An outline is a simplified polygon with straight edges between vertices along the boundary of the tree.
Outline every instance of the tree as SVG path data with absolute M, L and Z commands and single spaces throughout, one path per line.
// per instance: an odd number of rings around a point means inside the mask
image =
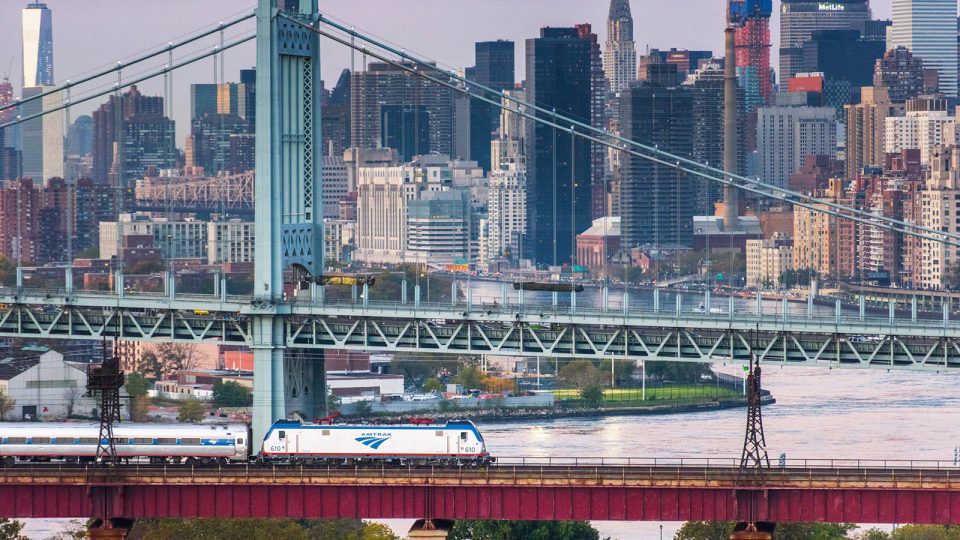
M 196 356 L 197 347 L 196 344 L 183 343 L 163 343 L 156 345 L 154 349 L 158 366 L 156 374 L 158 378 L 184 370 L 189 370 L 197 367 L 198 360 Z
M 29 538 L 21 534 L 24 526 L 23 522 L 4 518 L 0 518 L 0 539 L 5 540 L 29 540 Z
M 898 528 L 889 535 L 890 540 L 960 540 L 960 527 L 952 526 L 926 525 L 906 525 Z
M 712 375 L 712 371 L 709 364 L 697 363 L 668 362 L 648 361 L 646 367 L 646 376 L 665 381 L 669 381 L 686 383 L 699 382 L 702 375 Z
M 252 393 L 250 389 L 234 381 L 216 381 L 213 386 L 213 400 L 216 405 L 220 407 L 248 407 L 252 405 L 253 401 Z
M 365 417 L 370 415 L 372 411 L 372 402 L 365 400 L 355 402 L 355 411 L 354 415 L 360 417 Z
M 795 270 L 786 270 L 779 276 L 781 287 L 788 288 L 799 286 L 808 285 L 812 278 L 816 277 L 816 272 L 810 269 L 799 269 Z
M 857 528 L 852 524 L 811 523 L 784 523 L 777 525 L 773 535 L 774 540 L 837 540 L 850 538 L 849 534 Z M 733 531 L 734 523 L 730 522 L 686 522 L 674 536 L 674 540 L 727 540 Z
M 465 390 L 485 388 L 486 376 L 480 368 L 472 365 L 464 365 L 455 379 L 455 383 L 462 385 Z
M 600 384 L 602 381 L 602 376 L 593 363 L 587 360 L 575 360 L 562 367 L 560 370 L 559 376 L 562 382 L 575 388 L 580 389 L 593 384 Z
M 588 522 L 582 521 L 495 521 L 473 520 L 457 520 L 448 536 L 449 540 L 510 540 L 514 539 L 533 540 L 599 540 L 599 533 Z
M 580 392 L 581 400 L 589 404 L 596 405 L 603 401 L 604 396 L 602 386 L 598 384 L 591 384 L 582 388 Z
M 441 393 L 445 391 L 445 386 L 438 378 L 434 377 L 429 379 L 424 383 L 423 387 L 424 391 L 429 392 L 439 392 Z
M 73 417 L 77 401 L 81 396 L 83 392 L 75 385 L 64 390 L 64 394 L 63 398 L 66 406 L 66 417 L 69 418 Z
M 7 396 L 3 390 L 0 390 L 0 420 L 5 419 L 8 414 L 14 409 L 15 404 L 15 400 Z
M 734 524 L 729 522 L 711 522 L 695 521 L 693 522 L 686 522 L 677 532 L 674 537 L 674 540 L 728 540 L 734 528 Z
M 848 534 L 856 529 L 856 525 L 850 524 L 822 523 L 783 523 L 777 525 L 774 535 L 774 540 L 832 540 L 848 538 Z
M 144 396 L 148 395 L 148 383 L 145 378 L 141 373 L 134 372 L 127 375 L 125 384 L 124 386 L 128 395 L 132 398 Z
M 351 520 L 302 520 L 280 519 L 195 519 L 187 520 L 165 519 L 143 519 L 135 522 L 128 535 L 129 540 L 174 540 L 180 538 L 204 538 L 214 540 L 223 540 L 241 538 L 255 540 L 400 540 L 385 525 L 365 522 L 359 524 Z
M 872 528 L 865 531 L 863 531 L 857 536 L 857 540 L 890 540 L 890 534 L 877 528 Z
M 617 385 L 622 385 L 631 381 L 636 368 L 635 364 L 632 360 L 616 359 L 606 359 L 601 362 L 598 372 L 598 375 L 603 378 L 605 384 L 609 384 L 611 369 L 612 367 L 614 375 L 614 380 Z
M 191 399 L 183 402 L 179 407 L 177 420 L 180 422 L 193 423 L 200 423 L 204 419 L 205 411 L 203 404 L 196 400 Z

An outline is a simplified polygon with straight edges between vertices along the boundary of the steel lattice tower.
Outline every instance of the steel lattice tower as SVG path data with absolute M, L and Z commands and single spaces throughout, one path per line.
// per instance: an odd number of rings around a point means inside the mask
M 113 423 L 121 421 L 120 391 L 125 381 L 125 377 L 119 366 L 119 358 L 115 352 L 108 357 L 106 353 L 106 343 L 104 343 L 102 363 L 90 365 L 87 371 L 87 390 L 90 395 L 100 394 L 100 426 L 96 456 L 96 463 L 117 463 L 117 456 L 113 428 Z
M 770 466 L 763 429 L 761 403 L 761 369 L 755 354 L 751 358 L 751 367 L 747 382 L 747 389 L 748 411 L 743 450 L 738 475 L 738 484 L 745 485 L 763 485 L 765 480 L 765 472 Z

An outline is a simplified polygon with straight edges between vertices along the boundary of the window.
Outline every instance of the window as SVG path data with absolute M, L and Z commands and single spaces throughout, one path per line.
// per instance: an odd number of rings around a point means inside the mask
M 72 437 L 57 437 L 55 441 L 55 444 L 62 445 L 70 445 L 75 444 L 75 439 Z
M 180 439 L 180 444 L 183 445 L 199 445 L 200 443 L 200 439 L 198 438 L 184 438 Z
M 435 432 L 435 436 L 441 437 L 443 436 L 443 432 L 442 430 L 438 430 L 436 431 Z
M 7 444 L 26 444 L 26 438 L 24 437 L 9 437 L 7 440 Z
M 98 443 L 98 439 L 94 437 L 82 437 L 80 438 L 79 439 L 79 444 L 96 444 Z
M 174 438 L 157 438 L 156 440 L 156 444 L 173 445 L 177 444 L 177 440 Z
M 34 437 L 30 440 L 32 444 L 49 444 L 52 438 L 48 437 Z
M 467 438 L 467 433 L 465 432 L 461 432 L 460 435 L 460 439 L 462 440 L 466 440 Z
M 151 438 L 132 438 L 133 444 L 150 445 L 154 444 L 153 443 L 153 439 Z
M 242 438 L 238 438 L 236 442 L 239 446 L 240 445 L 244 444 L 244 439 Z M 329 430 L 324 430 L 327 431 Z
M 325 429 L 323 430 L 322 431 L 322 436 L 329 436 L 331 432 L 330 431 L 329 429 Z
M 280 430 L 278 433 L 278 438 L 282 440 L 283 439 L 285 439 L 285 432 L 284 430 Z

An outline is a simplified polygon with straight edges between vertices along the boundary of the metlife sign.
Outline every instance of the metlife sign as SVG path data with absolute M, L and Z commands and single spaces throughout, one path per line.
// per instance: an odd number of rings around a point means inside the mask
M 846 7 L 845 5 L 837 3 L 822 2 L 818 4 L 818 11 L 827 11 L 832 12 L 841 11 L 845 11 Z

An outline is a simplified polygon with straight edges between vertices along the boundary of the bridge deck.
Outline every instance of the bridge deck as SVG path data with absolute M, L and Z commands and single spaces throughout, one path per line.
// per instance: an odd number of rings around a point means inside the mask
M 259 467 L 240 465 L 219 468 L 159 467 L 121 467 L 107 472 L 79 467 L 14 467 L 0 473 L 0 517 L 39 518 L 106 515 L 129 518 L 346 518 L 350 519 L 403 518 L 587 520 L 672 521 L 699 520 L 827 521 L 831 522 L 960 524 L 960 469 L 869 469 L 792 468 L 767 471 L 764 486 L 738 487 L 735 467 L 497 466 L 486 469 L 401 468 L 337 468 Z

